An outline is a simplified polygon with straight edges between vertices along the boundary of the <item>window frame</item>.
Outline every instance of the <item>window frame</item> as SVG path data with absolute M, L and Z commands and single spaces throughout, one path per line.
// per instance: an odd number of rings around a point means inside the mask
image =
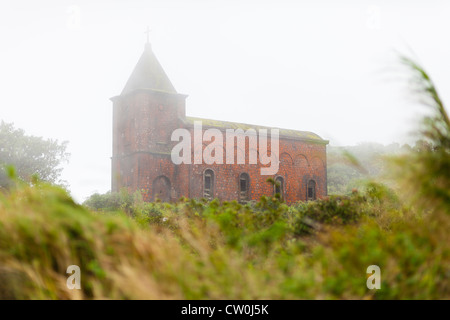
M 317 183 L 314 179 L 310 179 L 307 184 L 306 193 L 306 197 L 307 201 L 313 201 L 317 199 Z M 313 195 L 314 196 L 310 197 L 310 184 L 313 183 Z
M 248 173 L 244 172 L 243 172 L 239 174 L 238 186 L 239 194 L 239 201 L 244 202 L 249 201 L 250 199 L 250 177 Z M 245 180 L 246 182 L 246 186 L 245 195 L 243 195 L 244 192 L 241 188 L 242 184 L 240 183 Z
M 283 176 L 276 176 L 274 180 L 275 184 L 274 185 L 274 195 L 278 194 L 277 193 L 277 182 L 280 181 L 280 187 L 279 185 L 280 190 L 279 194 L 282 199 L 284 198 L 285 188 L 285 180 Z
M 215 173 L 213 169 L 209 168 L 208 168 L 204 170 L 203 175 L 203 190 L 202 194 L 203 198 L 205 198 L 209 200 L 211 200 L 214 198 L 215 184 Z M 209 174 L 210 180 L 210 182 L 209 195 L 206 194 L 207 189 L 206 188 L 206 178 Z

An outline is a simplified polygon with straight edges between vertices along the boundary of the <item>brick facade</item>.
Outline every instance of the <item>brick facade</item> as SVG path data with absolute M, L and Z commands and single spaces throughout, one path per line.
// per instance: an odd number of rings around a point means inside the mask
M 287 203 L 322 197 L 327 195 L 326 150 L 327 141 L 312 133 L 306 132 L 280 129 L 279 150 L 279 169 L 276 175 L 269 176 L 260 174 L 261 163 L 248 164 L 249 142 L 246 138 L 246 150 L 241 150 L 235 145 L 235 154 L 242 153 L 246 155 L 245 164 L 226 164 L 226 139 L 223 146 L 224 164 L 185 164 L 175 165 L 171 159 L 171 150 L 178 142 L 171 141 L 171 134 L 175 129 L 186 128 L 194 138 L 194 121 L 202 121 L 203 131 L 212 128 L 220 130 L 225 138 L 225 130 L 238 128 L 259 130 L 264 127 L 205 119 L 197 119 L 186 117 L 185 101 L 187 96 L 176 92 L 150 48 L 148 43 L 144 52 L 121 94 L 111 99 L 113 103 L 113 145 L 112 168 L 112 191 L 117 191 L 124 187 L 131 191 L 142 190 L 146 202 L 158 198 L 164 201 L 175 201 L 181 197 L 196 198 L 208 197 L 223 200 L 257 200 L 263 195 L 271 195 L 275 192 L 274 187 L 266 181 L 269 177 L 281 180 L 279 190 Z M 194 159 L 194 139 L 191 144 L 192 159 Z M 203 142 L 204 149 L 210 142 Z M 268 146 L 270 155 L 270 138 Z

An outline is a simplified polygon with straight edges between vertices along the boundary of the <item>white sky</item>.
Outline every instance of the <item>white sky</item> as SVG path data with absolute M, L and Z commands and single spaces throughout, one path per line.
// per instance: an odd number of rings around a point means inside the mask
M 450 100 L 450 70 L 450 46 L 447 38 L 450 27 L 450 1 L 361 1 L 199 1 L 17 1 L 1 0 L 0 5 L 0 76 L 1 99 L 0 119 L 11 122 L 29 134 L 69 141 L 68 150 L 72 155 L 62 177 L 69 182 L 74 198 L 81 201 L 94 192 L 107 192 L 110 187 L 110 164 L 112 132 L 112 105 L 109 98 L 120 93 L 144 48 L 146 26 L 151 28 L 150 40 L 155 53 L 178 92 L 188 94 L 186 115 L 215 119 L 311 131 L 329 140 L 331 145 L 351 145 L 366 141 L 385 143 L 405 142 L 421 110 L 408 96 L 395 52 L 414 53 L 432 76 L 444 100 Z

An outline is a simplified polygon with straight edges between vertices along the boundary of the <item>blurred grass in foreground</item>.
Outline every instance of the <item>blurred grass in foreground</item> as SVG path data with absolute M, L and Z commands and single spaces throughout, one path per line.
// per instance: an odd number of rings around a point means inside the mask
M 395 159 L 392 174 L 397 177 L 397 187 L 393 189 L 373 182 L 347 196 L 331 196 L 325 199 L 287 206 L 277 197 L 265 197 L 255 204 L 242 205 L 235 202 L 208 202 L 183 199 L 176 204 L 144 203 L 139 194 L 95 195 L 83 206 L 77 204 L 60 188 L 34 181 L 32 187 L 21 183 L 0 197 L 0 298 L 11 299 L 298 299 L 450 299 L 450 249 L 449 245 L 450 207 L 450 127 L 447 114 L 434 86 L 422 68 L 410 60 L 402 58 L 417 78 L 420 93 L 433 110 L 433 115 L 425 120 L 423 132 L 430 146 L 419 151 L 413 151 Z M 367 267 L 374 264 L 381 267 L 381 290 L 370 290 L 366 288 Z M 66 286 L 68 265 L 78 265 L 81 269 L 81 290 L 69 290 Z

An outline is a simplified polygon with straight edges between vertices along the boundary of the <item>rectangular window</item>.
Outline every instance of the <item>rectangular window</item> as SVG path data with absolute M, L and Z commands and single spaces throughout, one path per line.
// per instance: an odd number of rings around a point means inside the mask
M 313 199 L 314 197 L 313 193 L 313 189 L 314 188 L 310 187 L 308 189 L 308 199 Z
M 249 199 L 250 178 L 248 174 L 246 173 L 241 173 L 239 176 L 238 186 L 239 190 L 239 201 L 243 202 L 247 202 Z
M 213 196 L 214 173 L 211 171 L 213 170 L 207 169 L 204 174 L 203 185 L 203 197 L 210 200 Z
M 206 177 L 205 175 L 205 190 L 210 190 L 211 188 L 211 178 L 208 174 Z
M 208 176 L 205 176 L 204 193 L 204 197 L 206 198 L 210 198 L 211 196 L 211 177 L 207 175 Z
M 247 190 L 247 183 L 246 179 L 242 179 L 241 177 L 240 182 L 241 185 L 240 186 L 241 192 L 246 192 Z

